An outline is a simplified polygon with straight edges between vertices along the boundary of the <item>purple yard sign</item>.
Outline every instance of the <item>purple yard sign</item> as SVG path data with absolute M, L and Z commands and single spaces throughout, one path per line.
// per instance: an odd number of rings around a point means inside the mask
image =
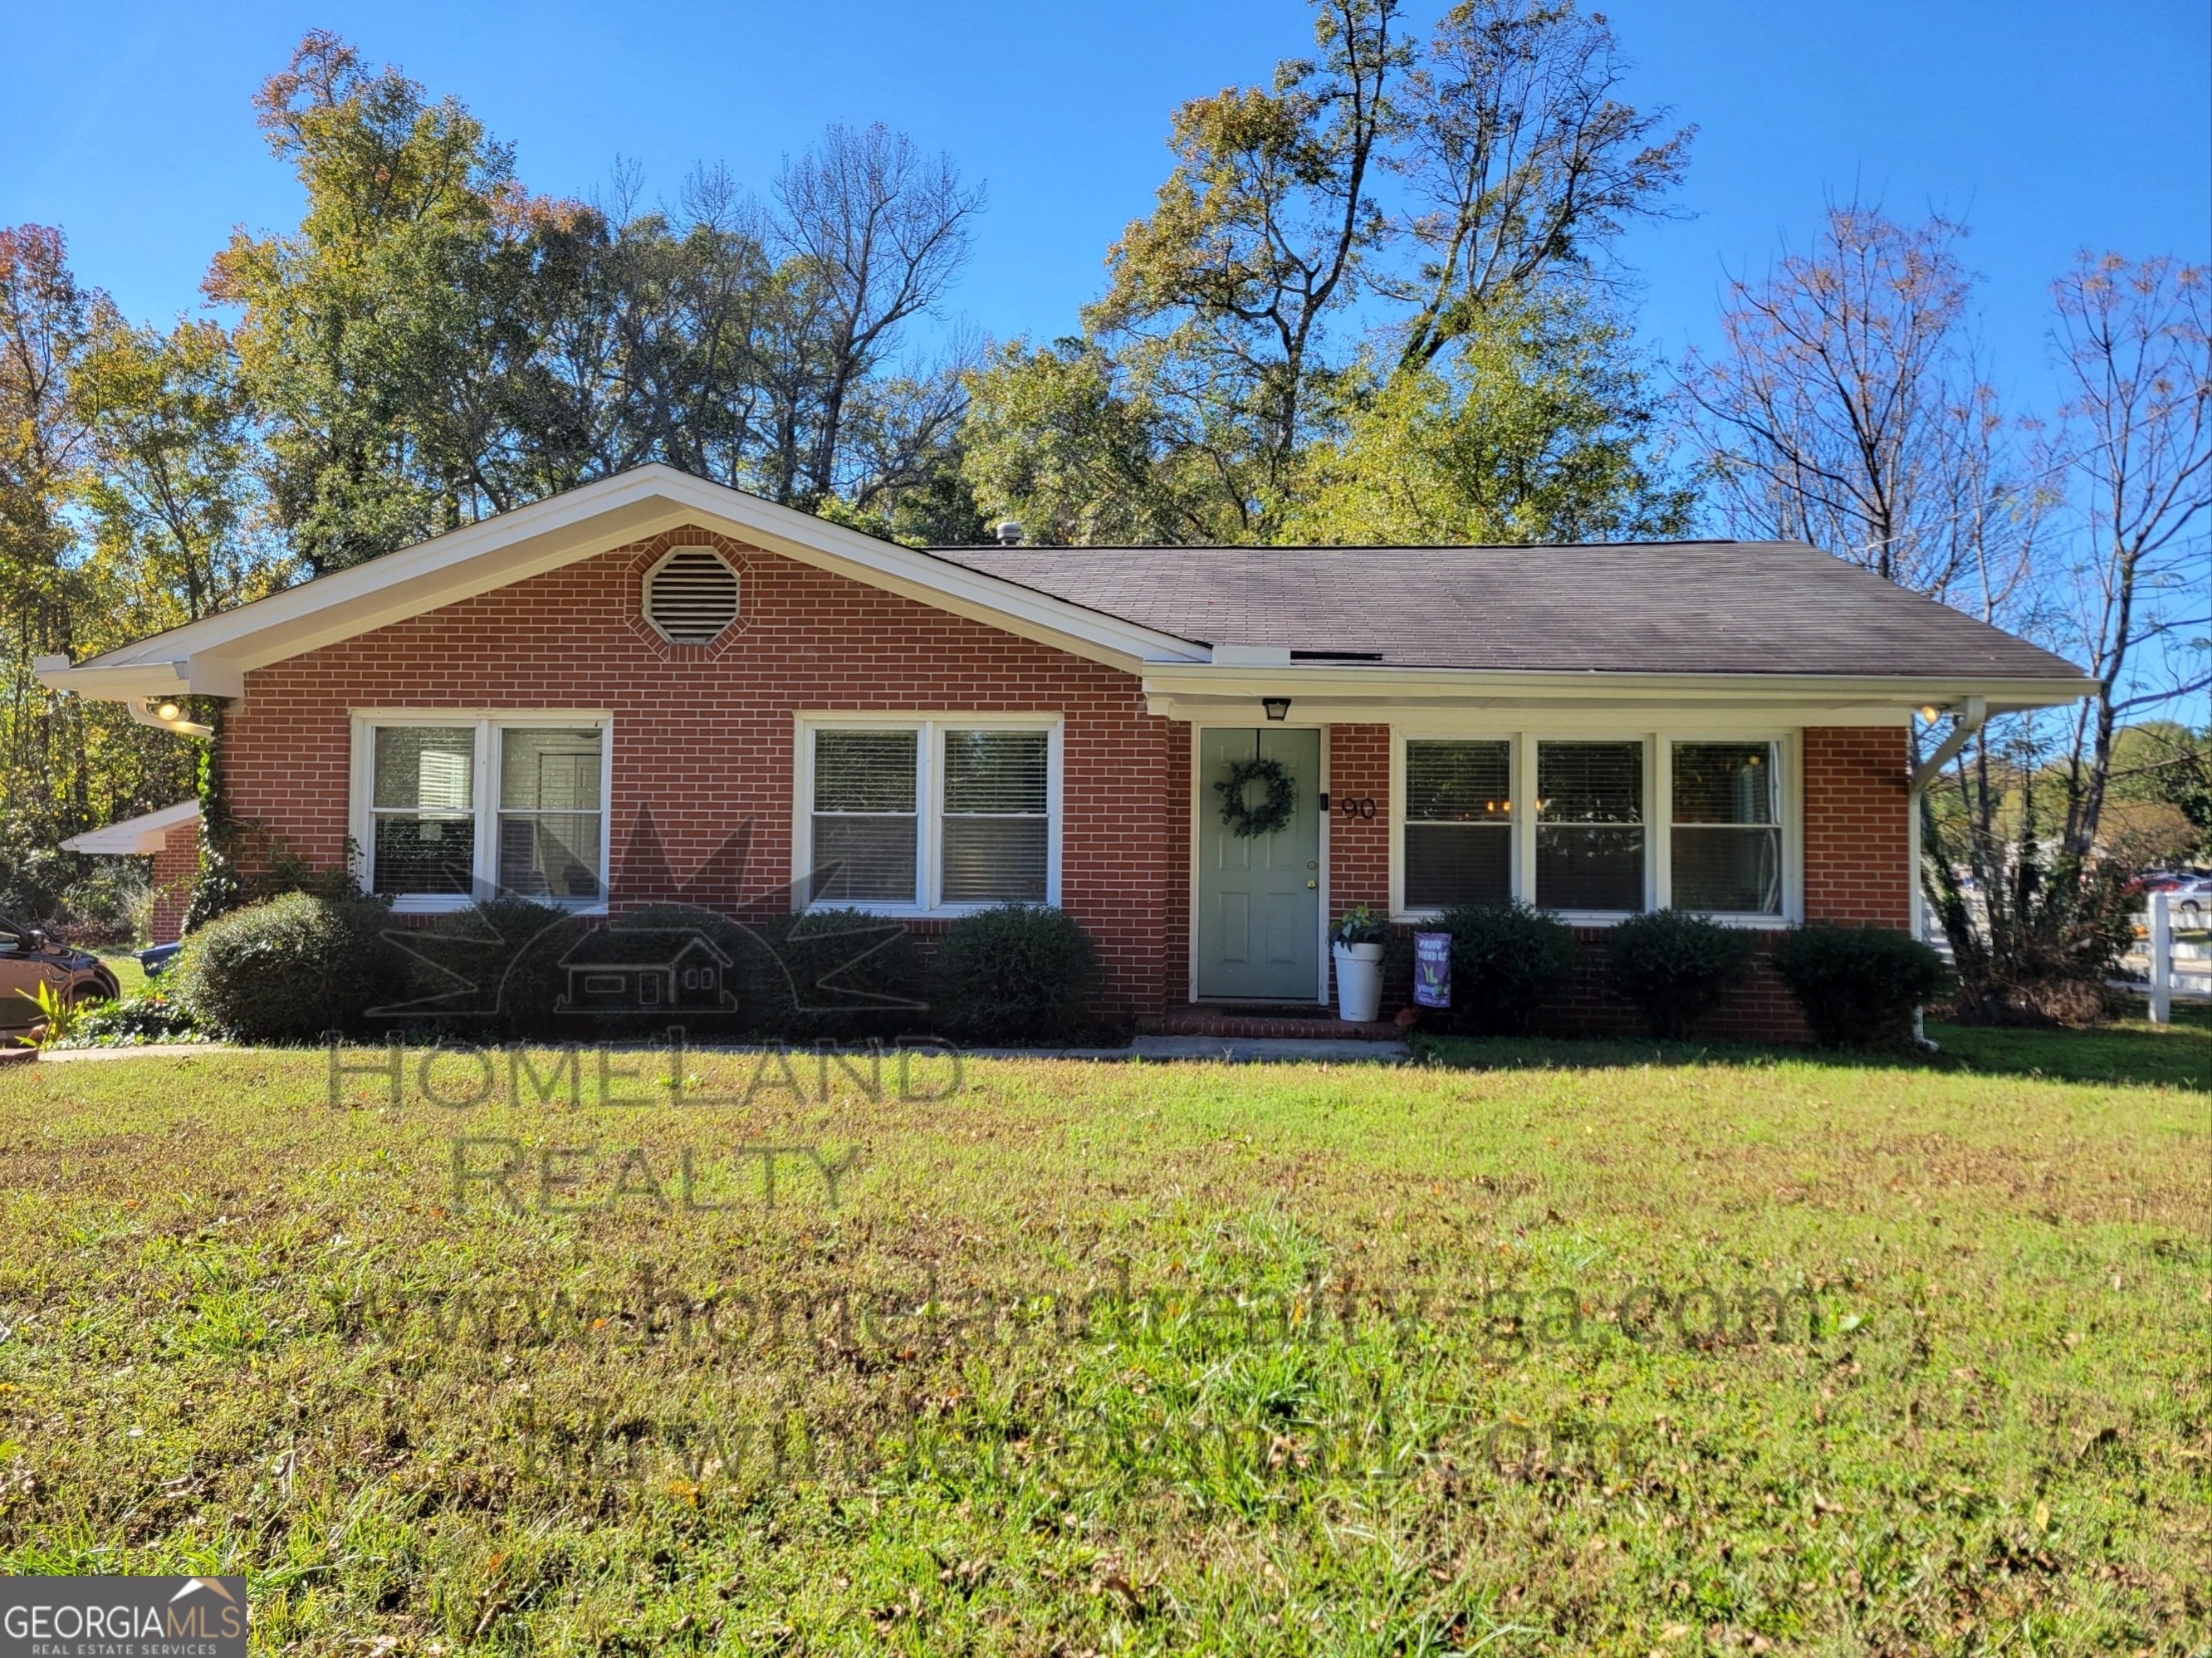
M 1447 1009 L 1451 1005 L 1451 934 L 1445 932 L 1415 932 L 1414 937 L 1413 1000 L 1419 1006 Z

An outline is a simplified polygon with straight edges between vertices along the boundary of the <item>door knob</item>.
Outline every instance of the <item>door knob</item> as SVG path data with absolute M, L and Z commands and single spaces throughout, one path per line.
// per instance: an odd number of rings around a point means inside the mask
M 1305 884 L 1308 890 L 1317 890 L 1317 880 L 1310 879 Z

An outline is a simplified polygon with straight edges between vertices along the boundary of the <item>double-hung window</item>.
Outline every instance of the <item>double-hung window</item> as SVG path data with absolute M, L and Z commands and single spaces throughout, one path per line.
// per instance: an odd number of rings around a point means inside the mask
M 1408 740 L 1405 744 L 1405 793 L 1402 893 L 1404 908 L 1419 911 L 1463 905 L 1504 905 L 1512 898 L 1511 744 L 1504 740 Z
M 800 872 L 809 902 L 914 913 L 953 911 L 1008 902 L 1057 903 L 1059 790 L 1057 724 L 1042 717 L 949 716 L 908 720 L 811 721 L 801 724 Z
M 1671 902 L 1677 908 L 1712 913 L 1779 916 L 1783 909 L 1780 787 L 1775 744 L 1765 742 L 1677 742 L 1672 745 Z
M 1543 742 L 1538 743 L 1534 902 L 1545 909 L 1575 912 L 1634 913 L 1645 908 L 1644 744 L 1640 742 Z
M 356 715 L 355 837 L 360 848 L 365 884 L 403 912 L 456 908 L 480 897 L 507 894 L 565 907 L 595 909 L 605 904 L 607 879 L 608 724 L 599 716 L 477 715 L 403 711 Z

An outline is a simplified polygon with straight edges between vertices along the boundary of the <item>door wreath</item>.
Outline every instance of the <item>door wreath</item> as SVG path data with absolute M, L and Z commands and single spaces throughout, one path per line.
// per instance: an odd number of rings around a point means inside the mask
M 1297 807 L 1295 779 L 1281 762 L 1267 757 L 1232 763 L 1227 779 L 1213 786 L 1222 798 L 1221 821 L 1237 838 L 1259 838 L 1273 834 L 1289 824 Z M 1255 805 L 1246 801 L 1247 786 L 1257 780 L 1267 785 L 1265 798 Z

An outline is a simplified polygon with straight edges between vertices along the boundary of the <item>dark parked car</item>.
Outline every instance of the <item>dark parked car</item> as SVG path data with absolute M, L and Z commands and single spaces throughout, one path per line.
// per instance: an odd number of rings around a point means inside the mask
M 22 926 L 0 916 L 0 1031 L 21 1031 L 40 1022 L 36 999 L 40 983 L 50 985 L 57 997 L 72 1003 L 116 997 L 119 984 L 111 970 L 95 957 L 59 943 L 39 928 Z

